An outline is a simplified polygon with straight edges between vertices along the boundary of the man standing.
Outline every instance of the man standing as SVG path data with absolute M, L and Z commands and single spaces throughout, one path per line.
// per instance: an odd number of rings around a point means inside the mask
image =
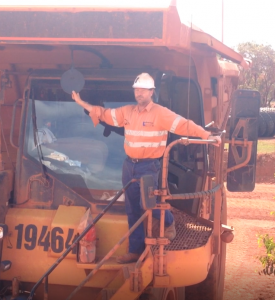
M 158 190 L 158 180 L 160 169 L 160 163 L 159 159 L 163 156 L 166 145 L 168 131 L 180 135 L 188 135 L 202 138 L 203 139 L 213 139 L 217 141 L 217 147 L 221 141 L 220 137 L 212 136 L 200 126 L 196 125 L 193 121 L 186 119 L 166 108 L 154 103 L 152 99 L 155 87 L 153 78 L 148 73 L 141 73 L 135 80 L 133 85 L 135 98 L 138 105 L 129 105 L 114 109 L 106 109 L 102 107 L 91 105 L 81 99 L 79 95 L 73 91 L 72 98 L 85 109 L 88 110 L 95 126 L 99 123 L 100 120 L 114 126 L 125 128 L 125 135 L 124 148 L 127 155 L 123 165 L 122 176 L 122 182 L 124 187 L 132 178 L 140 179 L 143 175 L 152 175 L 154 179 L 154 188 Z M 140 204 L 140 189 L 139 182 L 135 182 L 130 185 L 125 194 L 125 203 L 128 220 L 129 228 L 133 226 L 143 213 Z M 144 245 L 145 234 L 143 224 L 142 224 L 129 236 L 129 252 L 122 256 L 117 257 L 117 263 L 128 263 L 137 261 L 139 257 L 144 250 L 145 244 Z M 175 239 L 176 233 L 174 219 L 172 213 L 166 209 L 165 214 L 165 237 L 171 240 Z M 153 210 L 153 218 L 160 220 L 160 210 Z

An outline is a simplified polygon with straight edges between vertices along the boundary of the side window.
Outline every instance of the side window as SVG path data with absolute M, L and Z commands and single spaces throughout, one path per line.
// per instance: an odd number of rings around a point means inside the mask
M 166 81 L 161 81 L 160 87 L 159 100 L 159 104 L 170 109 L 171 109 L 171 100 L 169 87 L 169 83 Z
M 200 125 L 204 125 L 203 106 L 199 88 L 194 81 L 190 80 L 190 86 L 188 79 L 178 78 L 174 78 L 172 82 L 171 89 L 171 100 L 172 98 L 171 106 L 171 110 L 172 110 L 184 117 L 193 120 L 196 124 Z

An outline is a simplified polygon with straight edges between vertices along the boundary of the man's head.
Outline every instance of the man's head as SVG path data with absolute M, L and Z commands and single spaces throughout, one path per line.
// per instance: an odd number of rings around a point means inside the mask
M 144 106 L 146 106 L 151 100 L 152 102 L 152 98 L 154 91 L 155 88 L 154 83 L 154 79 L 147 73 L 141 73 L 143 74 L 138 75 L 133 84 L 135 98 L 139 105 Z

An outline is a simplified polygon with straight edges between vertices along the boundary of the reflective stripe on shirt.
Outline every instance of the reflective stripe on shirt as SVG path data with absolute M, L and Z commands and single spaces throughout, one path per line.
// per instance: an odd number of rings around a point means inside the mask
M 124 127 L 125 131 L 125 139 L 124 146 L 126 153 L 128 156 L 140 159 L 145 158 L 157 158 L 162 157 L 165 150 L 167 137 L 169 131 L 178 135 L 185 136 L 187 135 L 200 137 L 204 139 L 208 137 L 209 133 L 204 130 L 201 126 L 196 125 L 193 121 L 189 121 L 167 108 L 157 104 L 150 102 L 144 109 L 143 111 L 139 112 L 137 105 L 128 105 L 117 108 L 105 108 L 98 106 L 93 106 L 93 110 L 89 113 L 95 125 L 97 125 L 100 120 L 110 125 L 118 127 Z
M 153 143 L 151 142 L 130 142 L 125 139 L 125 144 L 130 147 L 133 148 L 157 148 L 162 146 L 166 146 L 166 141 L 162 141 L 158 143 L 158 142 Z
M 166 131 L 145 131 L 129 130 L 125 130 L 125 134 L 127 135 L 143 137 L 153 137 L 157 136 L 158 137 L 162 136 L 166 136 L 168 132 Z
M 172 133 L 174 133 L 179 122 L 182 118 L 182 117 L 178 115 L 175 119 L 174 122 L 173 122 L 171 127 L 169 131 Z
M 115 113 L 116 110 L 115 109 L 111 109 L 111 115 L 114 125 L 114 126 L 118 127 L 118 124 L 116 116 L 116 111 Z

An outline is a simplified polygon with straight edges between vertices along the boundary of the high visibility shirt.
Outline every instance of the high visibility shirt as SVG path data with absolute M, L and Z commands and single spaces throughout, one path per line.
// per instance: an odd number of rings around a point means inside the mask
M 160 105 L 150 102 L 140 113 L 137 105 L 129 105 L 114 109 L 108 108 L 108 109 L 98 106 L 93 106 L 90 115 L 95 126 L 99 123 L 100 120 L 110 125 L 125 128 L 125 134 L 124 147 L 126 154 L 132 158 L 142 159 L 145 158 L 158 158 L 163 156 L 166 147 L 168 131 L 177 135 L 199 137 L 203 139 L 207 139 L 210 133 L 206 131 L 200 126 L 196 124 L 192 121 L 188 120 L 166 108 Z

